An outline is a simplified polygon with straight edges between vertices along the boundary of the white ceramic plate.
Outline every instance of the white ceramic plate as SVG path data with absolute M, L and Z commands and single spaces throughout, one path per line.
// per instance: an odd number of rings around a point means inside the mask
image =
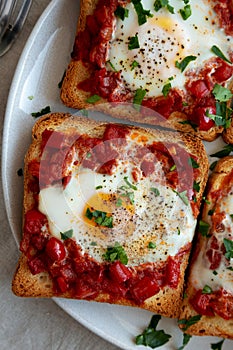
M 50 105 L 52 112 L 64 111 L 75 112 L 62 105 L 60 101 L 58 85 L 70 59 L 70 53 L 72 49 L 79 8 L 79 0 L 53 0 L 39 20 L 32 33 L 21 56 L 12 84 L 9 96 L 5 118 L 3 141 L 2 171 L 6 209 L 13 234 L 18 244 L 21 236 L 21 221 L 23 178 L 17 175 L 17 170 L 23 167 L 23 159 L 31 139 L 31 129 L 35 121 L 30 114 Z M 56 303 L 75 319 L 95 333 L 112 343 L 123 349 L 128 350 L 141 349 L 145 347 L 135 345 L 134 339 L 148 324 L 152 315 L 150 312 L 134 308 L 72 300 L 54 299 Z M 182 334 L 179 330 L 175 320 L 162 318 L 158 327 L 173 335 L 171 341 L 159 349 L 163 350 L 176 349 L 182 345 Z M 217 343 L 219 338 L 203 337 L 193 337 L 187 346 L 186 350 L 210 349 L 210 343 Z M 214 153 L 221 145 L 221 139 L 208 145 L 208 150 Z M 225 341 L 223 350 L 231 350 L 233 346 L 232 341 Z

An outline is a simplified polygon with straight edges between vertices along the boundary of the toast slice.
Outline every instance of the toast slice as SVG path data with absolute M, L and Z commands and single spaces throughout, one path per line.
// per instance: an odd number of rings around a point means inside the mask
M 179 23 L 179 11 L 175 8 L 175 14 L 171 14 L 168 10 L 163 8 L 156 12 L 151 4 L 146 3 L 142 5 L 150 9 L 143 25 L 139 25 L 134 4 L 128 1 L 113 1 L 109 2 L 97 0 L 81 1 L 80 2 L 80 13 L 71 60 L 67 68 L 61 91 L 61 101 L 70 108 L 85 109 L 93 108 L 115 117 L 145 124 L 156 125 L 171 129 L 198 134 L 198 136 L 207 141 L 211 141 L 223 133 L 226 123 L 228 126 L 230 116 L 226 114 L 219 116 L 219 112 L 216 112 L 216 103 L 219 102 L 215 92 L 216 88 L 222 87 L 229 88 L 233 73 L 232 65 L 214 54 L 210 55 L 211 48 L 205 47 L 207 56 L 193 69 L 191 60 L 186 69 L 182 71 L 176 67 L 177 63 L 173 60 L 169 63 L 175 70 L 173 77 L 169 71 L 165 80 L 164 76 L 166 67 L 158 69 L 152 58 L 158 56 L 158 52 L 154 52 L 153 40 L 161 40 L 153 35 L 148 39 L 151 44 L 154 56 L 150 57 L 150 49 L 147 53 L 147 42 L 138 49 L 127 49 L 127 42 L 135 32 L 145 29 L 152 33 L 156 26 L 153 21 L 161 14 L 161 22 L 158 26 L 160 31 L 161 23 Z M 147 62 L 151 70 L 156 71 L 152 80 L 147 80 L 144 85 L 143 78 L 151 75 L 146 66 L 142 67 L 138 57 L 143 52 L 142 62 Z M 203 27 L 207 22 L 204 15 L 206 10 L 206 18 L 213 12 L 209 5 L 200 4 L 204 8 L 199 9 L 197 15 L 203 14 Z M 114 67 L 115 57 L 112 52 L 121 41 L 126 47 L 123 52 L 115 54 L 120 57 Z M 150 92 L 151 86 L 156 86 L 158 78 L 160 91 Z M 181 84 L 176 87 L 174 77 L 183 79 Z M 213 30 L 219 31 L 218 27 L 206 28 L 206 31 Z M 161 52 L 162 57 L 166 60 L 168 52 Z M 137 80 L 142 81 L 141 85 L 134 86 Z M 216 18 L 214 17 L 211 23 L 216 26 Z M 189 21 L 183 21 L 181 30 Z M 161 43 L 161 47 L 165 50 L 167 46 Z M 169 32 L 176 31 L 176 25 Z M 223 40 L 225 41 L 224 31 L 222 29 Z M 186 33 L 189 33 L 190 28 L 186 28 Z M 224 71 L 224 78 L 220 73 Z M 230 42 L 228 50 L 231 51 Z M 191 10 L 196 11 L 195 6 Z M 187 58 L 193 56 L 187 54 Z M 160 65 L 164 63 L 158 60 Z M 132 80 L 131 84 L 127 79 Z M 127 78 L 128 74 L 132 78 Z
M 232 217 L 233 169 L 233 157 L 229 156 L 219 160 L 208 182 L 206 196 L 207 201 L 204 205 L 201 221 L 199 225 L 198 236 L 189 270 L 189 274 L 185 294 L 180 316 L 180 327 L 187 333 L 193 335 L 210 335 L 233 339 L 233 294 L 232 271 L 232 246 L 233 224 Z M 196 319 L 196 322 L 188 327 L 188 321 Z
M 178 317 L 183 292 L 184 276 L 187 265 L 198 213 L 208 174 L 208 161 L 202 141 L 189 134 L 140 128 L 135 126 L 99 122 L 78 116 L 68 114 L 54 113 L 45 116 L 38 120 L 32 129 L 32 143 L 25 157 L 24 187 L 23 235 L 20 247 L 21 255 L 12 284 L 13 291 L 16 295 L 26 297 L 51 297 L 55 296 L 135 306 L 147 309 L 169 317 Z

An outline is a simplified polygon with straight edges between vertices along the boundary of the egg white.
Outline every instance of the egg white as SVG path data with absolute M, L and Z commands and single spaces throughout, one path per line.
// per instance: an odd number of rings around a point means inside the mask
M 175 61 L 179 62 L 186 57 L 192 55 L 198 58 L 194 61 L 190 62 L 186 70 L 196 70 L 203 66 L 203 62 L 215 55 L 211 51 L 211 46 L 217 45 L 226 56 L 231 49 L 233 42 L 233 38 L 226 35 L 223 29 L 220 29 L 217 23 L 215 14 L 210 5 L 208 0 L 198 2 L 190 0 L 189 3 L 192 10 L 192 14 L 187 20 L 183 20 L 179 11 L 184 7 L 184 2 L 177 0 L 172 0 L 168 3 L 175 8 L 175 13 L 171 14 L 165 7 L 156 12 L 154 10 L 154 1 L 142 0 L 143 9 L 149 10 L 154 17 L 147 17 L 147 22 L 140 26 L 138 24 L 138 17 L 131 2 L 126 7 L 129 11 L 129 15 L 124 20 L 118 19 L 111 43 L 109 53 L 109 60 L 114 68 L 120 71 L 127 87 L 133 91 L 140 88 L 145 89 L 148 97 L 161 95 L 163 86 L 172 78 L 172 87 L 183 88 L 185 81 L 185 74 L 180 71 L 176 66 Z M 138 39 L 140 44 L 140 48 L 131 50 L 128 49 L 129 38 L 138 35 Z M 139 65 L 132 69 L 132 64 L 135 60 Z

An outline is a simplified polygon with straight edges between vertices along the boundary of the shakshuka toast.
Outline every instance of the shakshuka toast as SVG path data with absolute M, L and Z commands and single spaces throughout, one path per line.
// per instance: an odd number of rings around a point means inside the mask
M 182 2 L 174 0 L 163 6 L 161 1 L 115 0 L 81 0 L 80 13 L 71 61 L 66 71 L 61 90 L 61 98 L 64 104 L 77 109 L 94 108 L 118 118 L 154 125 L 158 125 L 186 132 L 196 133 L 205 140 L 211 141 L 228 128 L 231 122 L 232 111 L 230 107 L 233 69 L 233 39 L 232 10 L 229 2 L 211 0 Z
M 204 205 L 202 218 L 199 224 L 197 241 L 189 270 L 189 275 L 187 283 L 187 287 L 180 317 L 180 326 L 186 333 L 196 335 L 210 335 L 233 339 L 233 268 L 232 264 L 233 260 L 233 162 L 233 156 L 228 156 L 220 160 L 211 175 L 207 185 L 206 202 Z M 196 320 L 193 324 L 188 321 Z M 189 323 L 191 327 L 186 327 Z
M 21 255 L 18 267 L 13 280 L 13 290 L 16 295 L 27 297 L 50 297 L 55 296 L 96 301 L 141 307 L 169 317 L 178 317 L 183 293 L 184 276 L 187 265 L 197 217 L 208 172 L 208 160 L 202 142 L 191 135 L 182 133 L 147 129 L 127 125 L 98 122 L 81 117 L 58 113 L 44 116 L 34 125 L 32 133 L 32 143 L 25 158 L 24 183 L 24 204 L 23 237 L 20 245 Z

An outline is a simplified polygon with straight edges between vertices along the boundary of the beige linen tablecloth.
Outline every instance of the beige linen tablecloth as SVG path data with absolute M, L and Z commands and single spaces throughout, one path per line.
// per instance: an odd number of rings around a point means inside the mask
M 22 299 L 13 295 L 11 291 L 11 280 L 16 266 L 19 253 L 7 221 L 2 191 L 1 186 L 0 201 L 0 214 L 1 224 L 0 237 L 1 237 L 0 250 L 0 350 L 29 350 L 33 349 L 50 350 L 69 350 L 73 349 L 86 350 L 117 350 L 118 348 L 100 338 L 85 328 L 73 319 L 57 306 L 52 300 L 38 299 Z M 0 107 L 1 129 L 1 146 L 2 144 L 2 134 L 5 109 L 9 90 L 16 66 L 27 39 L 37 20 L 50 1 L 48 0 L 34 0 L 27 21 L 19 38 L 10 51 L 4 56 L 0 58 Z

